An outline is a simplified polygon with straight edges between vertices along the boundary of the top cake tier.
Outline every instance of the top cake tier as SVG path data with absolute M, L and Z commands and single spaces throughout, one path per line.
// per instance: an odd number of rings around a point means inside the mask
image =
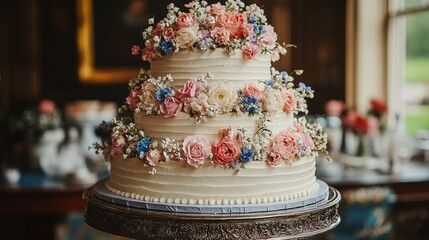
M 183 86 L 188 79 L 193 79 L 197 76 L 211 73 L 212 77 L 209 84 L 219 84 L 226 80 L 230 81 L 232 87 L 237 88 L 242 88 L 246 83 L 250 82 L 257 84 L 271 78 L 270 67 L 271 69 L 271 58 L 270 54 L 262 54 L 257 56 L 253 59 L 247 59 L 243 58 L 243 50 L 235 50 L 231 56 L 226 50 L 220 48 L 212 50 L 195 52 L 191 50 L 180 52 L 175 54 L 171 54 L 155 60 L 150 63 L 151 67 L 151 75 L 154 77 L 161 77 L 171 73 L 174 80 L 173 87 Z

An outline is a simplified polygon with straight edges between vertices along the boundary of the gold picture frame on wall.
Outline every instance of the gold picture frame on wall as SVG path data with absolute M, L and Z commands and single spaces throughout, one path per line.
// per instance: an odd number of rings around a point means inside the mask
M 140 32 L 150 16 L 146 14 L 150 11 L 149 6 L 149 0 L 106 1 L 88 0 L 77 0 L 77 15 L 78 19 L 77 34 L 78 62 L 78 77 L 81 82 L 87 84 L 98 84 L 123 83 L 136 76 L 140 68 L 149 68 L 141 60 L 138 56 L 131 56 L 131 46 L 139 43 Z M 129 34 L 133 34 L 131 38 Z

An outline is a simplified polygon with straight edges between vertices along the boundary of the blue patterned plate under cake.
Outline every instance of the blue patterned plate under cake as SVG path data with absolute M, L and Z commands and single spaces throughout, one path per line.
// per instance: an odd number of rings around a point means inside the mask
M 133 199 L 118 195 L 111 192 L 105 187 L 105 183 L 106 179 L 104 179 L 94 185 L 94 193 L 96 197 L 105 201 L 124 206 L 129 207 L 147 210 L 163 211 L 167 212 L 186 213 L 211 214 L 245 213 L 270 212 L 272 211 L 292 209 L 326 202 L 329 196 L 329 188 L 327 184 L 320 180 L 315 180 L 320 187 L 314 192 L 307 196 L 289 200 L 265 203 L 232 205 L 208 205 L 164 203 L 152 202 Z

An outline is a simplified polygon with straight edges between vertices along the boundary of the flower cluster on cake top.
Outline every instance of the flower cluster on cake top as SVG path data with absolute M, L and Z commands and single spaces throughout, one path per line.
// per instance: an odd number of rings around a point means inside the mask
M 145 165 L 152 166 L 150 173 L 156 173 L 156 167 L 160 162 L 183 161 L 192 167 L 199 168 L 207 161 L 234 169 L 238 171 L 248 163 L 254 161 L 265 161 L 268 165 L 277 166 L 283 161 L 289 163 L 305 157 L 317 156 L 321 151 L 326 153 L 327 136 L 318 123 L 310 123 L 303 117 L 294 120 L 292 125 L 275 135 L 266 127 L 267 116 L 261 116 L 258 121 L 258 130 L 249 136 L 245 129 L 234 129 L 227 127 L 219 130 L 219 137 L 213 140 L 201 135 L 191 135 L 186 137 L 182 143 L 168 138 L 157 140 L 145 135 L 144 130 L 138 130 L 131 119 L 113 120 L 109 122 L 104 122 L 99 126 L 105 134 L 101 142 L 93 145 L 97 152 L 103 152 L 107 159 L 117 155 L 127 158 L 139 158 Z
M 169 4 L 167 8 L 168 12 L 165 18 L 156 23 L 152 17 L 148 21 L 148 26 L 142 33 L 144 44 L 144 48 L 134 44 L 131 50 L 132 54 L 137 55 L 141 55 L 144 61 L 152 61 L 157 57 L 172 53 L 176 53 L 183 50 L 201 50 L 205 51 L 211 49 L 222 48 L 233 54 L 235 49 L 243 50 L 244 58 L 251 59 L 259 54 L 266 53 L 271 54 L 272 61 L 277 61 L 281 55 L 286 54 L 286 48 L 294 45 L 279 44 L 273 26 L 269 25 L 262 9 L 254 4 L 247 6 L 240 0 L 227 0 L 223 5 L 219 3 L 213 4 L 209 4 L 205 1 L 199 1 L 195 0 L 185 5 L 188 11 L 183 13 L 173 3 Z
M 182 86 L 174 90 L 172 83 L 175 81 L 171 75 L 155 78 L 143 70 L 139 74 L 135 79 L 131 79 L 129 84 L 130 90 L 129 96 L 126 99 L 126 105 L 122 106 L 121 112 L 130 110 L 135 113 L 144 113 L 147 115 L 162 115 L 167 118 L 176 116 L 181 112 L 188 114 L 196 119 L 197 124 L 219 114 L 234 112 L 238 114 L 260 115 L 264 114 L 268 116 L 280 111 L 290 114 L 294 114 L 300 112 L 307 113 L 307 107 L 306 98 L 314 98 L 313 90 L 308 86 L 303 83 L 299 83 L 298 87 L 294 87 L 294 79 L 293 75 L 300 75 L 302 70 L 295 71 L 290 74 L 284 71 L 280 72 L 272 68 L 272 75 L 271 79 L 261 80 L 259 85 L 249 82 L 239 89 L 231 86 L 230 82 L 226 81 L 219 84 L 208 84 L 211 74 L 190 79 Z

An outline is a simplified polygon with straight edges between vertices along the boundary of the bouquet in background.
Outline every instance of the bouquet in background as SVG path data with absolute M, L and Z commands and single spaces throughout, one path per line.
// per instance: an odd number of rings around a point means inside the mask
M 62 126 L 62 122 L 61 115 L 54 102 L 50 100 L 41 100 L 37 106 L 31 106 L 26 108 L 22 111 L 12 116 L 9 120 L 9 130 L 18 141 L 37 142 L 43 134 L 47 131 L 57 129 Z

